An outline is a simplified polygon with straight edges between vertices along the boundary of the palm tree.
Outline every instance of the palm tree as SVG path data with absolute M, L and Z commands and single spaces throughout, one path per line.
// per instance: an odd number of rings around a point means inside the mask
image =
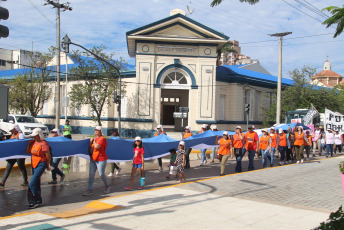
M 220 61 L 222 52 L 223 53 L 237 53 L 237 52 L 233 47 L 233 43 L 230 41 L 228 41 L 222 48 L 217 51 L 217 55 L 216 66 L 220 66 Z
M 238 0 L 241 2 L 246 2 L 252 5 L 257 3 L 260 1 L 258 0 Z M 211 4 L 212 7 L 219 5 L 221 3 L 222 3 L 223 0 L 213 0 Z
M 341 34 L 343 32 L 344 26 L 344 6 L 343 4 L 343 8 L 341 8 L 334 6 L 327 7 L 322 10 L 326 10 L 332 14 L 333 16 L 327 19 L 322 23 L 327 25 L 327 28 L 334 24 L 337 24 L 336 33 L 335 31 L 334 38 Z

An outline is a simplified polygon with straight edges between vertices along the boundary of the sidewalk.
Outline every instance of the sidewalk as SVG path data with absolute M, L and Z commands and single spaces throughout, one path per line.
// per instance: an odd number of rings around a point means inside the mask
M 67 229 L 221 229 L 310 229 L 317 226 L 328 218 L 330 212 L 336 210 L 344 202 L 340 174 L 338 168 L 339 163 L 344 157 L 336 157 L 280 167 L 270 168 L 237 174 L 232 174 L 222 177 L 212 177 L 181 184 L 173 183 L 163 187 L 148 184 L 152 181 L 147 179 L 147 186 L 145 191 L 118 192 L 111 196 L 85 203 L 85 208 L 63 211 L 63 207 L 53 206 L 47 207 L 50 211 L 31 212 L 10 217 L 0 218 L 0 229 Z M 186 176 L 192 180 L 192 173 L 203 170 L 205 167 L 195 167 L 191 170 L 185 170 Z M 59 191 L 57 185 L 55 193 Z M 227 167 L 233 167 L 232 163 Z M 119 187 L 122 183 L 116 183 Z

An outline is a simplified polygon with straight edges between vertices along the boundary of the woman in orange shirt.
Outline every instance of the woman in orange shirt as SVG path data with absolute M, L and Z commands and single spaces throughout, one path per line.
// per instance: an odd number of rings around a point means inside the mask
M 308 140 L 308 144 L 305 140 L 304 143 L 304 145 L 306 152 L 307 157 L 306 160 L 307 161 L 309 157 L 312 145 L 311 147 L 311 145 L 313 136 L 309 134 L 311 133 L 308 131 L 306 131 L 306 137 Z
M 42 130 L 39 128 L 35 128 L 30 136 L 34 138 L 33 140 L 29 140 L 25 151 L 27 154 L 31 154 L 32 173 L 32 177 L 29 184 L 28 192 L 28 196 L 29 208 L 35 208 L 42 203 L 41 190 L 40 181 L 41 183 L 41 177 L 45 170 L 46 169 L 50 170 L 50 166 L 49 168 L 51 158 L 50 149 L 48 144 L 45 140 Z
M 243 147 L 244 135 L 241 130 L 241 126 L 237 126 L 236 129 L 235 133 L 233 136 L 233 140 L 234 154 L 236 158 L 236 165 L 235 172 L 238 173 L 242 172 L 242 168 L 241 163 L 243 155 Z
M 223 133 L 223 139 L 222 137 L 219 141 L 218 138 L 219 136 L 216 137 L 216 139 L 215 144 L 219 145 L 218 155 L 222 156 L 221 157 L 220 159 L 221 159 L 220 165 L 221 169 L 220 175 L 222 176 L 226 174 L 224 174 L 226 161 L 228 160 L 229 154 L 231 151 L 232 153 L 232 144 L 230 139 L 229 138 L 228 133 L 229 132 L 225 131 Z
M 275 154 L 277 149 L 277 133 L 275 131 L 275 127 L 271 127 L 270 130 L 270 134 L 269 134 L 271 138 L 271 151 L 270 155 L 271 157 L 271 165 L 273 165 L 274 159 Z
M 298 126 L 297 128 L 297 132 L 295 132 L 295 138 L 294 145 L 296 158 L 297 162 L 296 162 L 297 164 L 301 162 L 302 163 L 303 163 L 304 155 L 304 142 L 308 142 L 306 143 L 309 144 L 309 142 L 307 138 L 306 137 L 303 132 L 303 128 L 302 126 Z
M 277 139 L 277 143 L 279 152 L 281 156 L 280 160 L 279 165 L 281 165 L 285 164 L 286 150 L 287 152 L 288 144 L 287 135 L 281 127 L 279 130 L 279 133 Z
M 259 148 L 261 152 L 262 158 L 262 162 L 263 168 L 265 168 L 267 163 L 267 159 L 272 156 L 269 154 L 272 154 L 271 149 L 271 136 L 269 136 L 268 131 L 269 130 L 265 129 L 263 130 L 262 131 L 263 135 L 260 137 L 259 144 Z M 272 163 L 270 164 L 271 168 L 273 166 Z

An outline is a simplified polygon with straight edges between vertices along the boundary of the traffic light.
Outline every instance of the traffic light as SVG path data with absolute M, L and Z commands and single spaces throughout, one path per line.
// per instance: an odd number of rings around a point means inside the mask
M 63 49 L 65 53 L 69 53 L 69 45 L 71 44 L 71 40 L 69 39 L 68 35 L 65 35 L 62 40 L 62 45 L 61 43 L 62 49 Z
M 250 108 L 250 104 L 245 104 L 245 112 L 249 112 Z
M 9 17 L 9 12 L 6 8 L 0 7 L 0 19 L 5 20 L 7 20 Z M 9 31 L 8 27 L 1 25 L 0 26 L 0 38 L 3 37 L 8 37 L 9 35 Z

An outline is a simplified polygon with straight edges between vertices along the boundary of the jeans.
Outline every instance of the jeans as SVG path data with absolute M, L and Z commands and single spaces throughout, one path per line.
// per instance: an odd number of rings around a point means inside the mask
M 202 149 L 201 152 L 202 160 L 201 158 L 201 162 L 203 165 L 206 161 L 206 150 L 208 149 Z
M 250 171 L 254 170 L 254 162 L 255 150 L 247 150 L 248 154 L 249 162 L 248 171 Z
M 293 160 L 293 158 L 292 149 L 290 148 L 286 148 L 286 160 L 289 161 Z
M 326 144 L 327 152 L 327 156 L 329 156 L 329 152 L 331 152 L 331 158 L 333 155 L 333 144 Z
M 286 146 L 279 146 L 278 148 L 281 156 L 280 161 L 280 162 L 284 162 L 285 160 L 285 159 L 287 148 Z
M 222 155 L 222 159 L 220 163 L 221 172 L 219 173 L 222 175 L 224 175 L 225 167 L 225 165 L 229 157 L 229 155 Z
M 107 162 L 107 160 L 103 161 L 95 161 L 91 159 L 90 160 L 89 171 L 89 175 L 88 190 L 92 190 L 92 186 L 94 181 L 94 178 L 96 170 L 98 170 L 99 175 L 103 181 L 106 187 L 110 186 L 109 185 L 107 178 L 105 174 L 105 170 Z
M 41 203 L 42 202 L 41 191 L 41 177 L 47 167 L 47 163 L 48 162 L 44 161 L 38 164 L 36 168 L 32 168 L 32 176 L 29 184 L 28 191 L 28 200 L 29 204 L 36 204 L 37 202 Z
M 27 172 L 25 166 L 25 158 L 21 158 L 19 159 L 12 159 L 6 160 L 7 162 L 6 168 L 3 179 L 2 178 L 2 183 L 6 184 L 5 183 L 15 163 L 17 163 L 17 164 L 21 171 L 23 177 L 24 183 L 27 182 Z
M 235 172 L 238 173 L 242 172 L 242 164 L 241 166 L 243 156 L 243 152 L 242 150 L 244 149 L 240 148 L 236 148 L 235 147 L 234 152 L 236 159 L 236 165 Z
M 185 166 L 186 166 L 190 167 L 190 163 L 189 156 L 192 150 L 192 148 L 187 148 L 185 152 Z
M 215 158 L 215 152 L 218 151 L 218 147 L 214 147 L 213 149 L 212 147 L 212 152 L 211 159 L 214 160 Z
M 53 158 L 53 162 L 52 160 L 51 164 L 54 169 L 50 172 L 52 172 L 52 178 L 55 182 L 57 180 L 57 176 L 55 175 L 59 175 L 61 178 L 64 174 L 63 173 L 58 167 L 59 164 L 62 159 L 63 158 Z
M 320 156 L 323 150 L 324 150 L 325 153 L 325 144 L 322 143 L 321 145 L 320 154 L 319 154 Z
M 340 155 L 342 150 L 342 145 L 336 145 L 334 149 L 334 153 L 337 154 L 337 148 L 339 152 Z
M 310 154 L 311 148 L 311 146 L 310 145 L 306 145 L 305 148 L 307 157 L 308 159 Z
M 304 150 L 304 145 L 298 146 L 299 145 L 294 145 L 295 150 L 296 160 L 299 161 L 304 158 L 304 152 L 303 154 Z
M 271 150 L 270 158 L 271 162 L 272 166 L 273 165 L 274 159 L 274 155 L 276 151 L 276 148 L 272 147 Z
M 274 159 L 270 157 L 273 155 L 272 152 L 270 154 L 269 149 L 268 147 L 266 150 L 262 150 L 261 148 L 262 161 L 262 165 L 264 169 L 265 168 L 267 163 L 268 158 L 272 159 Z
M 158 158 L 158 161 L 159 167 L 162 167 L 162 158 L 160 158 L 162 157 Z

